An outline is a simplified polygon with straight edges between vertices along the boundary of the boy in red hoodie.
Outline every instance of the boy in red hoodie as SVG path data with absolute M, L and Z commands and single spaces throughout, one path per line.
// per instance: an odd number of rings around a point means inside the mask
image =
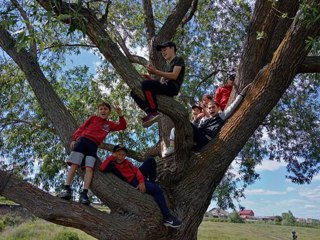
M 116 145 L 113 150 L 113 154 L 104 160 L 100 167 L 100 171 L 107 172 L 111 172 L 118 177 L 124 181 L 128 183 L 142 192 L 152 195 L 155 201 L 158 205 L 163 215 L 164 219 L 164 225 L 174 228 L 177 228 L 181 226 L 181 221 L 171 215 L 166 203 L 162 190 L 155 182 L 157 176 L 156 169 L 156 162 L 154 158 L 150 158 L 145 161 L 139 168 L 135 167 L 131 162 L 126 159 L 126 155 L 128 151 L 125 147 L 120 145 Z
M 220 107 L 220 108 L 222 112 L 225 108 L 228 102 L 231 92 L 233 88 L 235 79 L 235 75 L 231 74 L 228 78 L 227 84 L 218 88 L 215 94 L 214 101 L 218 103 Z
M 70 165 L 65 184 L 65 190 L 59 196 L 64 199 L 70 200 L 72 196 L 71 184 L 77 170 L 80 165 L 85 168 L 84 185 L 83 190 L 80 194 L 79 202 L 83 204 L 91 204 L 87 195 L 93 175 L 93 170 L 96 158 L 96 155 L 98 147 L 103 141 L 105 139 L 109 132 L 122 130 L 126 129 L 126 121 L 122 115 L 122 111 L 119 107 L 115 107 L 115 110 L 119 116 L 119 123 L 117 123 L 107 120 L 111 112 L 111 106 L 105 102 L 98 105 L 98 115 L 94 115 L 88 118 L 76 131 L 72 136 L 71 147 L 72 151 L 66 163 Z

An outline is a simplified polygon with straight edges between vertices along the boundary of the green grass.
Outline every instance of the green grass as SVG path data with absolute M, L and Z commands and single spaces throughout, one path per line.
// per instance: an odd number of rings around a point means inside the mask
M 221 222 L 217 222 L 203 221 L 198 232 L 198 240 L 288 240 L 292 239 L 291 232 L 293 228 L 296 230 L 299 240 L 318 240 L 320 235 L 320 229 L 301 227 L 296 227 L 276 225 L 252 223 L 241 224 Z M 76 229 L 61 226 L 38 219 L 34 221 L 28 220 L 22 224 L 14 227 L 6 227 L 3 232 L 0 232 L 0 240 L 59 240 L 58 236 L 64 235 L 61 233 L 76 233 L 79 240 L 93 240 L 95 239 L 81 231 Z
M 319 240 L 320 233 L 320 229 L 303 227 L 281 226 L 282 225 L 261 224 L 255 223 L 247 224 L 227 223 L 217 222 L 203 221 L 199 228 L 198 235 L 198 240 L 274 240 L 288 240 L 292 239 L 291 231 L 295 228 L 299 240 Z
M 64 232 L 72 232 L 78 235 L 79 240 L 92 240 L 96 239 L 92 237 L 79 230 L 73 228 L 69 228 L 58 225 L 41 220 L 34 221 L 28 221 L 24 223 L 14 227 L 6 227 L 4 231 L 0 233 L 0 240 L 57 240 L 59 235 Z

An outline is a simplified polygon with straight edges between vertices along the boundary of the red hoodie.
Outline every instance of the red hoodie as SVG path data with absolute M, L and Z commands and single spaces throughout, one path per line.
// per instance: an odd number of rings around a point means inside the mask
M 78 138 L 83 137 L 90 139 L 98 145 L 100 145 L 108 134 L 110 132 L 114 131 L 118 131 L 126 129 L 126 121 L 123 117 L 119 117 L 119 123 L 116 123 L 102 118 L 98 116 L 92 115 L 94 116 L 89 117 L 75 132 L 72 137 L 72 141 L 76 141 Z
M 108 166 L 112 161 L 114 165 L 127 180 L 128 183 L 131 183 L 134 178 L 136 177 L 139 183 L 144 183 L 144 177 L 143 175 L 137 167 L 133 165 L 130 161 L 126 159 L 121 163 L 117 163 L 114 156 L 108 156 L 110 157 L 106 158 L 104 162 L 102 163 L 100 167 L 100 171 L 105 171 Z
M 221 110 L 223 111 L 227 104 L 232 90 L 233 86 L 229 85 L 225 85 L 223 86 L 218 88 L 215 95 L 214 101 L 218 103 L 219 103 L 220 107 Z

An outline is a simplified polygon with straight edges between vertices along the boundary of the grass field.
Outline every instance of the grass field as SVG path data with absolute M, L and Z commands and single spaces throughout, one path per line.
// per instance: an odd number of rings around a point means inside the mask
M 214 222 L 204 221 L 200 226 L 198 233 L 198 240 L 291 240 L 292 236 L 291 232 L 293 228 L 297 231 L 298 240 L 320 240 L 320 229 L 311 228 L 303 227 L 297 227 L 276 225 L 264 224 L 253 223 L 249 224 L 230 223 Z
M 198 240 L 292 240 L 291 232 L 293 227 L 288 226 L 282 226 L 266 224 L 244 224 L 228 223 L 204 221 L 200 226 L 198 234 Z M 77 235 L 79 240 L 93 240 L 95 239 L 78 230 L 57 225 L 41 220 L 34 221 L 28 221 L 13 228 L 6 227 L 3 232 L 0 232 L 0 240 L 46 240 L 75 239 L 65 237 L 73 234 Z M 320 229 L 301 227 L 294 227 L 296 231 L 298 236 L 298 240 L 320 240 Z

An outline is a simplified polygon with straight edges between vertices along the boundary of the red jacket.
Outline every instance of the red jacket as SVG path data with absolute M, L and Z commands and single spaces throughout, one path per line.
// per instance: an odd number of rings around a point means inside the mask
M 224 85 L 224 86 L 218 88 L 215 95 L 214 101 L 219 103 L 221 110 L 223 111 L 227 104 L 232 90 L 233 86 L 228 85 Z
M 136 177 L 139 183 L 144 183 L 144 177 L 143 175 L 137 167 L 133 165 L 130 161 L 126 159 L 121 163 L 117 163 L 114 156 L 109 156 L 109 157 L 105 159 L 105 161 L 101 164 L 100 169 L 100 171 L 108 171 L 107 168 L 111 162 L 113 163 L 114 167 L 116 167 L 125 178 L 126 178 L 128 183 L 131 183 L 134 178 Z
M 102 118 L 98 116 L 93 115 L 86 120 L 76 131 L 72 136 L 72 140 L 75 141 L 79 138 L 81 137 L 85 137 L 91 140 L 97 144 L 98 145 L 100 145 L 108 134 L 109 132 L 114 131 L 118 131 L 126 129 L 126 121 L 123 117 L 119 117 L 119 123 L 116 123 Z

